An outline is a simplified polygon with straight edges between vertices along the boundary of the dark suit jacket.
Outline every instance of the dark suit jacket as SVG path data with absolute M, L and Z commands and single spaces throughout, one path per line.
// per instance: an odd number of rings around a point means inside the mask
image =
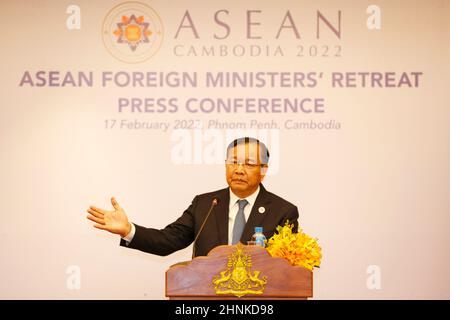
M 204 228 L 196 242 L 196 256 L 203 256 L 216 246 L 228 244 L 228 236 L 229 188 L 196 196 L 189 207 L 184 211 L 181 217 L 161 230 L 143 227 L 135 224 L 136 232 L 128 246 L 122 238 L 120 245 L 150 253 L 164 256 L 186 247 L 192 243 L 212 204 L 213 198 L 218 198 L 219 202 L 214 208 L 205 224 Z M 299 214 L 296 206 L 276 195 L 267 191 L 261 183 L 259 192 L 240 240 L 244 245 L 250 240 L 256 226 L 262 227 L 267 240 L 274 234 L 278 225 L 284 225 L 287 219 L 294 224 L 294 230 L 297 231 Z M 264 213 L 259 212 L 259 207 L 264 207 Z

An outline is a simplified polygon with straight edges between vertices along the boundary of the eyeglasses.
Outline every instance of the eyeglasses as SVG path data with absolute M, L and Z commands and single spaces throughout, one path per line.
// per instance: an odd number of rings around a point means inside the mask
M 224 162 L 228 165 L 236 167 L 241 164 L 242 165 L 243 165 L 245 169 L 256 169 L 254 168 L 265 166 L 262 164 L 258 164 L 254 162 L 248 161 L 243 162 L 235 159 L 228 159 Z

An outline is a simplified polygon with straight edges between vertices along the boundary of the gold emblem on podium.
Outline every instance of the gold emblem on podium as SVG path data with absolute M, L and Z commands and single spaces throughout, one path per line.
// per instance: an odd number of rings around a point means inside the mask
M 252 264 L 251 255 L 244 253 L 243 245 L 239 243 L 236 248 L 235 252 L 228 256 L 227 269 L 219 273 L 220 275 L 215 276 L 212 281 L 216 294 L 221 295 L 233 295 L 239 297 L 250 294 L 254 294 L 259 295 L 263 294 L 267 281 L 267 277 L 264 276 L 260 279 L 260 271 L 251 271 Z

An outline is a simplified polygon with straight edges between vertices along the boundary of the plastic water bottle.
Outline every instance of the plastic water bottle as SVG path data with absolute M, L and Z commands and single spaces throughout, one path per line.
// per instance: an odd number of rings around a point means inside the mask
M 266 243 L 266 238 L 263 233 L 263 228 L 261 227 L 255 227 L 255 232 L 252 237 L 251 241 L 256 245 L 258 245 L 264 248 Z

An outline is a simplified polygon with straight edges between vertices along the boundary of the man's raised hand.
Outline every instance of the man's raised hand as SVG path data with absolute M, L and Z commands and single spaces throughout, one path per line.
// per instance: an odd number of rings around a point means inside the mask
M 111 211 L 101 209 L 91 205 L 87 211 L 89 214 L 86 218 L 94 222 L 95 222 L 94 227 L 99 229 L 108 231 L 112 233 L 120 235 L 122 237 L 128 235 L 131 230 L 131 225 L 129 222 L 125 212 L 119 205 L 114 197 L 112 197 L 111 202 L 115 210 Z

